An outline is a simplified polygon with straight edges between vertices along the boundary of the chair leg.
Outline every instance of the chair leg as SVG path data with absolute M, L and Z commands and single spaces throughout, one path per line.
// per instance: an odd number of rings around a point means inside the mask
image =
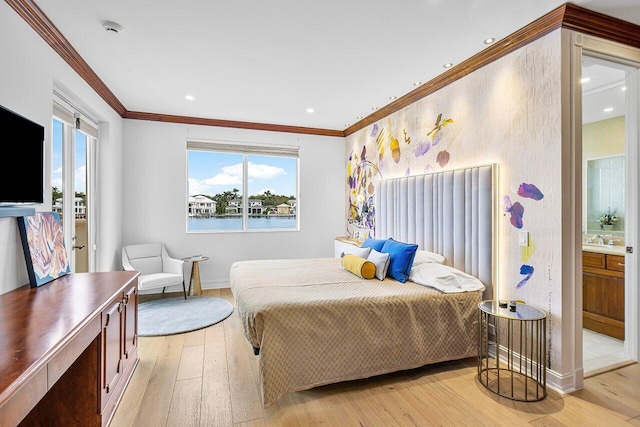
M 185 301 L 187 298 L 187 294 L 185 284 L 183 279 L 182 286 L 183 284 L 183 290 Z
M 163 287 L 162 292 L 163 295 L 165 292 L 165 287 Z

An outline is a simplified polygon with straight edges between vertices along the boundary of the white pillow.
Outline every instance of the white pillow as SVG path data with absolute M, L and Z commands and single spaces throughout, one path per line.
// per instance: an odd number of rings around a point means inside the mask
M 484 291 L 485 287 L 479 279 L 466 273 L 452 267 L 446 265 L 431 262 L 421 264 L 412 268 L 409 276 L 409 280 L 421 285 L 435 288 L 446 293 L 456 293 L 470 291 Z
M 379 252 L 372 248 L 367 259 L 372 262 L 376 266 L 375 275 L 379 280 L 383 280 L 386 276 L 390 261 L 390 253 L 383 253 Z
M 433 263 L 444 264 L 445 260 L 445 257 L 439 254 L 423 250 L 418 249 L 416 252 L 413 263 L 413 267 L 425 263 Z
M 342 252 L 341 257 L 345 255 L 346 254 L 352 254 L 362 258 L 367 259 L 368 256 L 370 252 L 371 248 L 368 247 L 364 248 L 358 246 L 352 245 L 344 245 L 344 249 Z

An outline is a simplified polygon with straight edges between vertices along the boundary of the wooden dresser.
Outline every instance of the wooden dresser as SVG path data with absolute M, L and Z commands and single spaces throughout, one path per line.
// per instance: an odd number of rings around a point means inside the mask
M 27 285 L 0 296 L 0 426 L 26 425 L 103 426 L 107 425 L 138 362 L 137 351 L 137 316 L 138 272 L 117 271 L 111 272 L 70 274 L 37 288 L 31 288 Z
M 625 299 L 624 294 L 625 280 L 624 269 L 625 257 L 621 255 L 616 255 L 583 251 L 583 327 L 601 333 L 624 340 L 624 322 L 625 318 L 624 303 Z

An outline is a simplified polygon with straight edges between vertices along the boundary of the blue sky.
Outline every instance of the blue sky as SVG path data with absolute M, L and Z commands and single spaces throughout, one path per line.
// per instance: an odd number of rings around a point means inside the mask
M 53 138 L 52 173 L 52 178 L 51 185 L 59 190 L 63 190 L 62 185 L 62 131 L 63 127 L 61 122 L 57 120 L 53 120 Z M 81 132 L 76 129 L 76 148 L 75 159 L 76 165 L 74 174 L 75 180 L 75 191 L 86 193 L 86 136 Z
M 188 157 L 189 195 L 204 194 L 213 195 L 237 188 L 242 194 L 242 171 L 243 155 L 236 154 L 189 150 Z M 274 194 L 291 196 L 296 194 L 297 176 L 296 171 L 297 159 L 293 158 L 248 155 L 248 187 L 249 195 L 257 195 L 269 190 Z

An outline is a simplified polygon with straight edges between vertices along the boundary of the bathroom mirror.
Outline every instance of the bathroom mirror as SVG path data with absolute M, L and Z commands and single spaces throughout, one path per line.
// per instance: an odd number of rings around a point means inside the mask
M 609 234 L 623 236 L 625 227 L 625 192 L 626 188 L 625 181 L 625 156 L 620 154 L 615 156 L 592 159 L 586 161 L 586 234 Z

